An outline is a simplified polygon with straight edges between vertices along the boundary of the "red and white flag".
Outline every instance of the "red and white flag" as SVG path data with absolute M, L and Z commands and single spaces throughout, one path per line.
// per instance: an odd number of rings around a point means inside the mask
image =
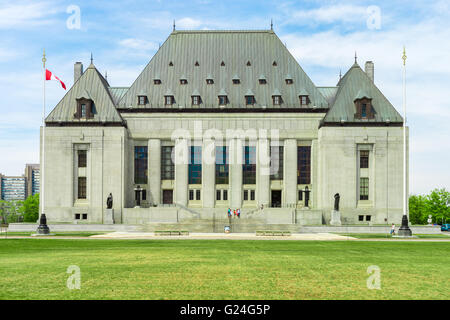
M 64 89 L 66 90 L 66 86 L 65 86 L 64 82 L 63 82 L 56 76 L 50 71 L 47 68 L 45 71 L 45 80 L 55 80 L 59 81 Z

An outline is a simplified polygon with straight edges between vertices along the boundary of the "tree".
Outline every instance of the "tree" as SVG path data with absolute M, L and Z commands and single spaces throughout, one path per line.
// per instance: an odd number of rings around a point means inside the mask
M 433 223 L 443 223 L 450 222 L 450 192 L 445 190 L 445 188 L 441 189 L 434 189 L 430 194 L 426 195 L 413 195 L 409 197 L 409 219 L 412 224 L 427 224 L 428 216 L 431 215 Z
M 427 206 L 427 201 L 426 196 L 420 195 L 413 195 L 409 197 L 409 215 L 410 223 L 413 224 L 426 224 L 428 218 L 427 209 L 426 204 Z
M 0 200 L 0 209 L 1 223 L 11 223 L 18 222 L 19 220 L 19 214 L 18 216 L 19 210 L 19 205 L 23 204 L 22 203 L 21 201 L 12 201 Z
M 23 203 L 19 210 L 22 214 L 24 219 L 24 222 L 35 222 L 38 220 L 39 216 L 39 194 L 34 194 L 36 195 L 29 196 Z
M 446 223 L 446 221 L 450 221 L 450 193 L 444 189 L 434 189 L 427 197 L 427 212 L 433 216 L 433 222 L 440 223 Z

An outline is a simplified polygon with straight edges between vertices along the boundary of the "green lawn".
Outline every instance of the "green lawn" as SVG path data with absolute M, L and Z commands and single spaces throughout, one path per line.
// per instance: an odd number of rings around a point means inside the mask
M 0 299 L 450 299 L 450 243 L 422 242 L 310 241 L 279 241 L 263 240 L 251 241 L 229 240 L 135 240 L 1 239 L 0 244 Z M 381 290 L 368 290 L 366 284 L 367 268 L 376 264 L 381 270 Z M 81 270 L 81 290 L 69 290 L 66 286 L 68 275 L 66 271 L 69 265 L 78 265 Z

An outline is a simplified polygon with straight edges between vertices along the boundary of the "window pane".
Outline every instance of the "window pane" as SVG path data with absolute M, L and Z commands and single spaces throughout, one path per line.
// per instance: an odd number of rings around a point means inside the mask
M 202 147 L 200 146 L 191 146 L 190 160 L 189 165 L 189 184 L 201 184 L 202 170 Z
M 244 149 L 243 170 L 243 184 L 256 184 L 256 147 L 249 146 L 245 146 Z
M 309 146 L 299 146 L 297 149 L 298 154 L 297 161 L 297 183 L 300 184 L 310 184 L 310 175 L 311 165 L 310 161 L 311 153 L 311 147 Z
M 164 180 L 174 180 L 174 164 L 172 160 L 172 152 L 174 147 L 172 146 L 165 146 L 161 147 L 161 179 Z
M 227 190 L 223 190 L 223 200 L 226 200 L 224 201 L 228 200 L 227 197 Z
M 368 200 L 369 192 L 368 187 L 369 189 L 369 179 L 370 178 L 362 177 L 360 179 L 360 200 Z
M 86 118 L 86 104 L 81 104 L 81 116 L 82 118 Z
M 221 200 L 221 190 L 217 190 L 216 193 L 216 200 Z
M 189 190 L 189 200 L 194 200 L 194 190 Z
M 78 166 L 79 168 L 86 167 L 87 165 L 87 151 L 85 150 L 79 150 L 78 153 Z
M 78 199 L 86 199 L 86 177 L 78 177 Z
M 216 184 L 228 184 L 229 182 L 229 162 L 228 147 L 226 146 L 216 146 L 216 159 L 215 157 L 216 165 L 216 169 L 215 173 L 216 179 Z
M 270 158 L 271 164 L 270 162 L 271 167 L 274 171 L 272 173 L 270 177 L 271 180 L 282 180 L 283 178 L 283 167 L 284 157 L 283 153 L 284 149 L 283 146 L 279 146 L 275 147 L 271 147 L 270 150 Z
M 360 151 L 360 168 L 369 168 L 369 151 Z
M 196 190 L 196 200 L 201 200 L 201 191 L 200 190 Z
M 135 149 L 135 159 L 134 178 L 134 182 L 137 184 L 143 184 L 147 183 L 147 165 L 148 165 L 147 161 L 148 157 L 147 148 L 146 146 L 136 146 Z

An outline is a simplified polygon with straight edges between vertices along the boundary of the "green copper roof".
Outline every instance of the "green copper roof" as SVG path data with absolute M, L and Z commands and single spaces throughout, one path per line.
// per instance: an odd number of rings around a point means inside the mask
M 338 87 L 334 102 L 324 119 L 323 123 L 344 121 L 347 122 L 384 122 L 388 121 L 393 122 L 402 122 L 403 120 L 401 116 L 368 76 L 360 67 L 356 62 L 338 83 Z M 355 119 L 356 108 L 354 100 L 363 97 L 371 98 L 372 106 L 375 112 L 375 118 L 368 120 Z M 327 89 L 321 89 L 325 96 L 331 101 L 331 88 Z
M 81 120 L 85 122 L 118 122 L 122 123 L 123 121 L 115 107 L 114 95 L 110 91 L 108 83 L 104 77 L 100 74 L 92 63 L 68 91 L 66 94 L 47 117 L 45 122 L 80 122 L 80 120 L 74 118 L 77 108 L 77 99 L 82 98 L 92 99 L 95 106 L 93 119 Z
M 179 104 L 189 108 L 219 108 L 218 97 L 222 90 L 227 92 L 229 103 L 226 108 L 260 108 L 265 105 L 274 108 L 300 108 L 298 93 L 303 89 L 307 91 L 312 105 L 322 108 L 329 108 L 328 102 L 316 87 L 274 32 L 270 30 L 257 31 L 173 31 L 132 85 L 128 91 L 118 103 L 118 108 L 125 108 L 129 106 L 140 108 L 137 102 L 137 94 L 143 90 L 147 91 L 149 103 L 145 108 L 177 108 Z M 177 103 L 171 106 L 164 106 L 164 98 L 167 88 L 171 88 Z M 283 99 L 283 105 L 273 105 L 272 94 L 275 89 L 279 90 Z M 191 95 L 196 88 L 202 99 L 202 104 L 198 106 L 192 106 Z M 256 105 L 247 106 L 245 102 L 245 95 L 249 89 L 255 95 Z M 161 77 L 161 85 L 154 85 L 152 80 L 157 75 Z M 179 80 L 182 75 L 186 75 L 188 83 L 180 86 Z M 289 86 L 285 82 L 285 78 L 289 74 L 293 81 Z M 262 74 L 267 80 L 267 84 L 260 84 L 259 79 Z M 240 80 L 240 84 L 233 84 L 232 80 L 236 75 Z M 206 79 L 210 77 L 214 79 L 214 84 L 207 84 Z M 221 66 L 222 60 L 225 65 Z

